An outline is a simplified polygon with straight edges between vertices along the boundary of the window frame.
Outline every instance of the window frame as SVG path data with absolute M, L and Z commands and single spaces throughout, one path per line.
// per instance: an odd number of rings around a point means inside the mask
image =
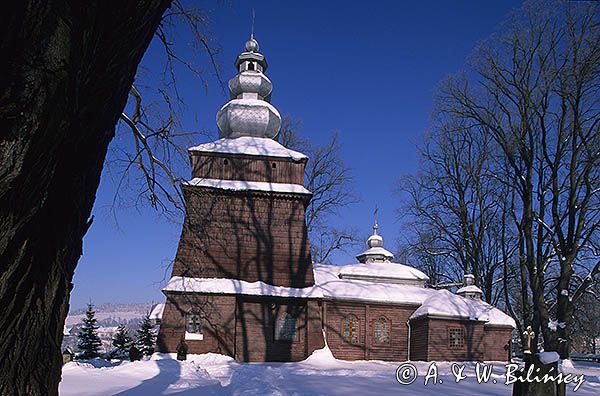
M 185 340 L 203 340 L 204 332 L 203 318 L 201 313 L 199 312 L 190 311 L 190 312 L 185 313 L 184 317 L 185 325 Z M 197 317 L 197 321 L 193 323 L 190 323 L 190 317 Z M 191 329 L 189 324 L 192 324 L 195 328 Z
M 387 346 L 391 345 L 391 320 L 386 317 L 387 316 L 382 315 L 373 321 L 373 333 L 372 342 L 374 345 L 378 345 Z M 377 333 L 377 327 L 379 323 L 383 323 L 387 330 L 387 341 L 382 342 L 378 340 Z
M 286 314 L 281 315 L 275 320 L 274 333 L 273 337 L 275 341 L 282 342 L 294 342 L 298 341 L 299 337 L 298 324 L 298 317 L 289 312 L 284 313 Z M 290 338 L 282 337 L 281 331 L 285 325 L 289 323 L 288 318 L 293 320 L 293 324 L 294 330 L 293 337 Z
M 448 343 L 448 347 L 451 349 L 461 349 L 465 347 L 465 329 L 462 327 L 448 327 L 447 330 Z M 454 344 L 454 338 L 451 336 L 454 334 L 460 334 L 460 338 L 456 339 L 459 341 L 458 344 Z
M 341 328 L 342 339 L 347 343 L 351 345 L 360 345 L 360 319 L 356 315 L 352 314 L 347 314 L 349 315 L 344 316 L 342 323 L 342 330 Z M 349 325 L 353 322 L 356 323 L 356 329 L 355 333 L 354 330 L 350 331 L 352 326 Z M 348 338 L 346 335 L 346 328 L 348 325 Z M 355 342 L 352 341 L 351 338 L 355 338 Z

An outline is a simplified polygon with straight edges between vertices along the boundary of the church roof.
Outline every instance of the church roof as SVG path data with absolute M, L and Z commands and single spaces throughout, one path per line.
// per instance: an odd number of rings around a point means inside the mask
M 410 266 L 402 264 L 390 262 L 374 262 L 372 263 L 363 263 L 343 266 L 339 273 L 339 278 L 346 279 L 357 278 L 355 279 L 366 278 L 376 281 L 400 281 L 404 280 L 411 281 L 419 281 L 426 282 L 430 278 L 419 270 Z
M 481 289 L 475 285 L 470 285 L 462 287 L 456 291 L 456 294 L 467 293 L 477 293 L 481 294 L 483 293 Z
M 409 304 L 416 305 L 420 304 L 428 298 L 435 290 L 422 287 L 397 283 L 377 282 L 371 280 L 351 279 L 340 278 L 339 273 L 364 264 L 357 264 L 341 266 L 320 264 L 313 264 L 313 269 L 316 287 L 319 289 L 324 298 L 334 299 L 355 300 L 399 304 Z M 366 266 L 373 266 L 373 263 L 363 265 Z
M 275 192 L 310 195 L 312 193 L 303 186 L 299 184 L 277 183 L 252 181 L 234 180 L 199 178 L 195 178 L 183 183 L 186 185 L 205 187 L 235 191 L 252 191 Z
M 234 294 L 260 296 L 265 296 L 305 298 L 311 297 L 318 298 L 323 296 L 316 287 L 299 288 L 281 287 L 268 284 L 261 281 L 251 282 L 236 279 L 220 278 L 193 278 L 189 277 L 173 276 L 168 282 L 162 291 L 173 292 L 185 292 L 211 294 Z
M 163 311 L 164 313 L 165 303 L 158 303 L 152 307 L 151 311 L 149 314 L 149 318 L 154 320 L 158 320 L 162 319 Z
M 234 154 L 241 154 L 255 156 L 264 156 L 290 158 L 297 161 L 308 159 L 307 156 L 299 152 L 287 148 L 271 138 L 267 138 L 244 136 L 236 138 L 224 138 L 211 142 L 192 147 L 188 149 L 191 152 L 195 151 L 202 152 Z
M 410 318 L 414 319 L 423 316 L 438 316 L 442 317 L 485 321 L 489 324 L 510 326 L 515 327 L 514 320 L 503 312 L 482 301 L 469 299 L 455 295 L 445 290 L 439 290 L 403 284 L 377 282 L 352 279 L 340 279 L 339 274 L 346 266 L 340 266 L 320 264 L 313 264 L 315 286 L 303 288 L 294 288 L 275 286 L 260 281 L 250 282 L 235 279 L 219 278 L 192 278 L 175 276 L 169 280 L 163 291 L 211 294 L 227 294 L 261 296 L 269 296 L 291 298 L 312 298 L 332 300 L 340 300 L 394 304 L 421 305 Z
M 426 299 L 420 307 L 411 315 L 410 319 L 414 319 L 426 316 L 459 319 L 483 321 L 487 324 L 516 327 L 515 321 L 511 317 L 500 310 L 480 300 L 468 299 L 454 294 L 446 290 L 436 290 L 430 297 Z

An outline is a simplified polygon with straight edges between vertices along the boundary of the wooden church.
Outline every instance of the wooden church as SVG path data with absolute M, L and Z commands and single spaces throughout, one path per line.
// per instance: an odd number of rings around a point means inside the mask
M 187 211 L 171 277 L 163 291 L 166 296 L 157 343 L 159 352 L 175 352 L 182 339 L 188 345 L 189 353 L 217 353 L 229 355 L 240 361 L 296 361 L 305 359 L 315 350 L 328 346 L 339 359 L 421 360 L 505 360 L 515 322 L 501 311 L 481 301 L 481 292 L 470 275 L 465 276 L 465 285 L 455 293 L 427 288 L 428 277 L 416 268 L 392 262 L 393 255 L 385 249 L 375 223 L 373 235 L 367 241 L 367 250 L 357 256 L 359 263 L 347 265 L 312 264 L 304 212 L 312 194 L 304 186 L 304 171 L 308 158 L 279 144 L 276 139 L 281 123 L 280 114 L 271 103 L 272 83 L 265 74 L 267 61 L 252 37 L 234 63 L 238 74 L 228 82 L 231 98 L 217 113 L 219 140 L 189 148 L 193 177 L 183 185 Z

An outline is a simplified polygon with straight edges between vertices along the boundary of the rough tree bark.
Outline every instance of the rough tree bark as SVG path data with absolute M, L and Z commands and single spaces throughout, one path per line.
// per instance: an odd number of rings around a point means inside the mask
M 123 109 L 139 63 L 159 24 L 163 13 L 171 2 L 164 0 L 138 0 L 133 2 L 82 1 L 31 1 L 15 2 L 4 7 L 0 19 L 0 302 L 0 395 L 57 395 L 61 372 L 60 346 L 74 270 L 82 251 L 82 239 L 91 222 L 90 215 L 108 145 L 114 134 L 114 127 Z

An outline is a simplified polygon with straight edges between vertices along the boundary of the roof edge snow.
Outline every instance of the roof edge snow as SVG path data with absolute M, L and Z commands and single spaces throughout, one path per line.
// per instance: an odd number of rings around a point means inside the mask
M 261 296 L 265 295 L 274 297 L 299 298 L 318 298 L 323 296 L 315 287 L 300 288 L 295 288 L 276 286 L 265 283 L 261 281 L 251 282 L 236 279 L 218 278 L 196 278 L 173 276 L 162 290 L 165 292 L 174 292 L 212 294 L 246 295 Z
M 278 183 L 235 180 L 212 179 L 206 178 L 194 178 L 182 184 L 192 186 L 204 187 L 235 191 L 252 191 L 273 192 L 277 192 L 294 194 L 311 195 L 312 193 L 303 186 L 299 184 Z
M 263 137 L 257 137 L 243 136 L 235 138 L 222 138 L 212 142 L 202 144 L 188 148 L 188 153 L 196 152 L 245 155 L 254 156 L 264 156 L 290 158 L 296 161 L 308 160 L 307 156 L 301 153 L 287 148 L 271 138 Z

